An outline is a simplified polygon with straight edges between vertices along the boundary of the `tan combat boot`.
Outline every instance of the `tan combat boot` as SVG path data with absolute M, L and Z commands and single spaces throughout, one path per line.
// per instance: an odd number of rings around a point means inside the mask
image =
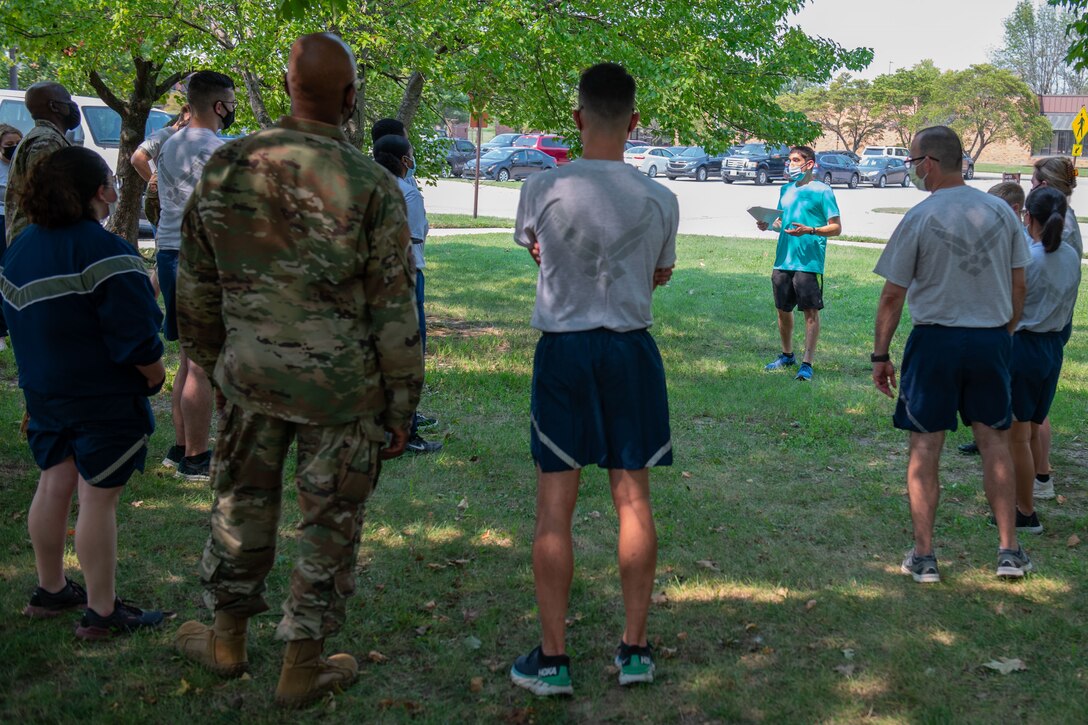
M 242 675 L 248 667 L 246 648 L 246 635 L 247 619 L 237 618 L 225 612 L 220 611 L 215 614 L 214 625 L 210 627 L 195 621 L 186 622 L 179 627 L 175 636 L 175 648 L 186 658 L 197 662 L 215 673 L 229 677 L 236 677 Z
M 340 687 L 346 687 L 354 681 L 358 672 L 358 665 L 354 658 L 347 654 L 335 654 L 326 659 L 322 656 L 323 640 L 296 640 L 288 642 L 280 677 L 276 690 L 275 701 L 278 706 L 291 708 L 303 706 Z

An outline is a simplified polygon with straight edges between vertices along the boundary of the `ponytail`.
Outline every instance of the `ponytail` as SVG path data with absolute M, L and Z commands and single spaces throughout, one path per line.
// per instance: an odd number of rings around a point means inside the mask
M 1035 222 L 1041 225 L 1040 237 L 1039 241 L 1043 244 L 1044 249 L 1048 254 L 1056 251 L 1061 245 L 1067 211 L 1068 207 L 1065 195 L 1058 190 L 1049 186 L 1039 186 L 1028 195 L 1024 207 Z

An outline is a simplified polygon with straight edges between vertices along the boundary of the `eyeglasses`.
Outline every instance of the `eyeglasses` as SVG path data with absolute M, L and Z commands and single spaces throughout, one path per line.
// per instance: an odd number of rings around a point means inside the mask
M 941 159 L 926 155 L 922 155 L 922 156 L 911 158 L 906 159 L 905 164 L 906 168 L 911 168 L 915 162 L 918 162 L 927 159 L 933 160 L 939 164 Z

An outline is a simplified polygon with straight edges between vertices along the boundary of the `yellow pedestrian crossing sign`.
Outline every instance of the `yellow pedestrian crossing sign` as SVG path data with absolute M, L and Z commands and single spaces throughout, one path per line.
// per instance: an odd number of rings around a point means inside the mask
M 1072 123 L 1072 130 L 1075 140 L 1079 146 L 1086 134 L 1088 134 L 1088 109 L 1082 106 L 1079 113 L 1077 114 Z
M 1078 157 L 1082 155 L 1082 144 L 1078 143 L 1073 145 L 1071 155 L 1075 157 Z

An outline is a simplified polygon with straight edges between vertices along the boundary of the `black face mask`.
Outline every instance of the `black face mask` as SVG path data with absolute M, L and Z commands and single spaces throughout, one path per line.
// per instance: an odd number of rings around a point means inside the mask
M 67 111 L 63 125 L 64 131 L 70 131 L 80 126 L 81 122 L 81 112 L 78 104 L 72 101 L 66 102 L 55 101 L 50 104 L 54 111 L 58 110 L 53 104 L 66 107 Z
M 222 130 L 224 131 L 228 130 L 235 120 L 236 112 L 233 108 L 225 115 L 219 115 L 217 111 L 216 114 L 222 121 Z M 225 103 L 221 102 L 220 103 L 225 109 L 226 107 Z
M 9 161 L 13 158 L 17 146 L 7 146 L 2 148 L 2 152 L 3 157 Z

